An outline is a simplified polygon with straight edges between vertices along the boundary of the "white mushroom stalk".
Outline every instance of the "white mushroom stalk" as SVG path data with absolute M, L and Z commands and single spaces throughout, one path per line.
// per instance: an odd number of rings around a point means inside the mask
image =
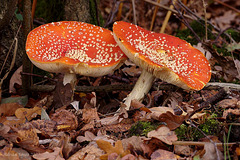
M 127 106 L 126 109 L 129 110 L 131 103 L 131 101 L 135 99 L 139 101 L 142 101 L 145 95 L 148 93 L 152 86 L 152 84 L 155 78 L 153 75 L 145 70 L 142 70 L 142 72 L 133 89 L 129 95 L 125 98 L 125 100 L 124 104 Z
M 210 65 L 204 54 L 197 49 L 193 47 L 187 42 L 176 37 L 161 33 L 157 33 L 151 32 L 140 27 L 126 22 L 121 21 L 114 23 L 113 28 L 114 38 L 121 49 L 127 56 L 130 60 L 143 69 L 142 73 L 132 91 L 125 100 L 125 104 L 127 105 L 126 109 L 129 110 L 131 102 L 131 100 L 136 99 L 141 101 L 144 97 L 149 91 L 152 85 L 155 76 L 156 77 L 162 79 L 162 80 L 187 90 L 199 90 L 203 88 L 209 81 L 211 76 L 211 72 Z

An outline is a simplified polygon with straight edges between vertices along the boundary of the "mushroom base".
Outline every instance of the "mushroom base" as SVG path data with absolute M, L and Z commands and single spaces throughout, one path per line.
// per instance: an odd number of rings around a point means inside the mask
M 149 91 L 151 88 L 153 82 L 155 78 L 153 75 L 145 70 L 143 70 L 139 78 L 130 94 L 125 98 L 125 102 L 124 103 L 126 106 L 126 108 L 124 109 L 129 110 L 130 108 L 131 102 L 134 98 L 135 99 L 139 101 L 142 101 L 144 97 Z

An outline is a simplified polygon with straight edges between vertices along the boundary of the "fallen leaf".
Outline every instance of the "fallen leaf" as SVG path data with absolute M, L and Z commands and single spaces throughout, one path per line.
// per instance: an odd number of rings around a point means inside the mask
M 8 103 L 0 104 L 0 115 L 3 116 L 10 116 L 14 115 L 15 111 L 19 108 L 23 108 L 25 106 L 18 104 L 20 103 L 16 103 L 17 102 L 13 103 Z
M 83 148 L 78 151 L 67 160 L 96 160 L 100 159 L 100 156 L 104 154 L 104 151 L 100 149 L 94 145 L 87 145 L 87 146 Z
M 178 155 L 176 155 L 172 152 L 160 149 L 159 149 L 155 151 L 154 151 L 151 156 L 151 160 L 176 160 L 180 158 Z
M 38 160 L 66 160 L 62 157 L 61 148 L 57 147 L 55 147 L 54 150 L 55 151 L 50 153 L 47 151 L 43 153 L 34 154 L 33 157 L 34 158 Z
M 22 81 L 21 77 L 22 77 L 20 73 L 22 72 L 22 66 L 20 66 L 13 74 L 10 80 L 9 87 L 9 93 L 16 93 L 16 89 L 14 87 L 15 82 L 17 84 L 22 85 Z
M 225 108 L 234 108 L 237 104 L 238 100 L 235 98 L 231 98 L 233 99 L 225 99 L 220 101 L 215 105 L 218 107 L 227 109 Z
M 97 110 L 96 108 L 89 108 L 87 109 L 82 109 L 82 113 L 83 113 L 82 117 L 82 121 L 85 123 L 89 123 L 91 121 L 95 120 L 99 120 L 100 119 L 98 115 Z
M 177 141 L 178 138 L 177 137 L 174 131 L 170 131 L 170 129 L 168 127 L 164 126 L 160 126 L 158 129 L 150 131 L 149 133 L 148 131 L 147 137 L 152 138 L 156 138 L 167 144 L 172 145 L 172 142 Z
M 202 158 L 202 159 L 207 160 L 214 160 L 218 159 L 223 160 L 223 156 L 222 152 L 218 150 L 213 143 L 209 142 L 210 143 L 205 143 L 204 147 L 205 153 Z M 217 149 L 217 151 L 215 150 Z
M 222 116 L 225 120 L 227 118 L 228 114 L 232 114 L 238 116 L 240 115 L 240 109 L 226 109 L 225 111 L 224 109 L 223 116 Z
M 56 135 L 57 133 L 57 122 L 50 120 L 34 120 L 30 122 L 35 128 L 39 130 L 42 135 L 43 136 L 47 136 L 45 137 Z
M 36 116 L 41 115 L 41 108 L 39 107 L 35 107 L 30 109 L 26 108 L 20 108 L 16 110 L 15 115 L 18 119 L 25 121 L 27 119 L 28 121 L 33 120 L 31 119 L 38 117 Z
M 193 151 L 191 150 L 193 149 L 188 146 L 178 145 L 174 145 L 174 153 L 179 155 L 190 156 L 191 155 Z
M 124 150 L 130 149 L 128 147 L 131 145 L 134 150 L 142 150 L 142 147 L 140 147 L 144 145 L 144 144 L 141 138 L 142 137 L 137 136 L 133 136 L 125 139 L 122 139 L 122 143 Z
M 10 145 L 5 146 L 4 148 L 0 149 L 0 159 L 3 160 L 20 160 L 19 156 L 16 151 L 12 150 L 12 146 Z
M 120 159 L 123 160 L 136 160 L 138 158 L 136 157 L 135 156 L 131 154 L 128 154 L 126 155 Z M 114 158 L 113 160 L 115 160 Z
M 76 139 L 77 141 L 81 143 L 82 142 L 86 141 L 90 141 L 94 140 L 95 136 L 96 137 L 93 133 L 89 131 L 85 131 L 84 136 L 78 136 Z
M 157 120 L 159 120 L 159 116 L 163 114 L 163 113 L 170 112 L 174 114 L 174 112 L 173 108 L 165 107 L 153 107 L 149 109 L 151 110 L 150 111 L 153 113 L 150 113 L 151 118 Z
M 25 150 L 21 148 L 13 148 L 12 150 L 16 152 L 18 155 L 20 159 L 21 160 L 32 160 L 32 159 L 29 153 Z
M 112 146 L 111 143 L 103 140 L 97 140 L 96 142 L 99 148 L 105 151 L 107 153 L 104 155 L 100 156 L 100 159 L 105 160 L 109 159 L 108 158 L 108 155 L 112 153 L 117 153 L 120 157 L 124 157 L 126 155 L 130 153 L 130 151 L 128 150 L 124 151 L 123 146 L 121 141 L 119 139 L 116 143 L 115 141 L 115 146 Z
M 78 121 L 76 116 L 71 112 L 67 110 L 63 109 L 57 109 L 55 113 L 50 116 L 50 119 L 53 121 L 57 122 L 57 130 L 73 130 L 77 128 L 78 126 Z
M 141 69 L 140 68 L 136 68 L 136 66 L 132 66 L 130 67 L 126 67 L 121 70 L 126 74 L 131 75 L 129 76 L 135 77 L 141 74 Z
M 171 112 L 167 111 L 167 112 L 160 115 L 158 120 L 162 122 L 165 122 L 166 123 L 168 128 L 171 130 L 173 130 L 179 127 L 183 122 L 186 118 L 186 116 L 181 115 L 179 116 L 175 115 Z
M 70 83 L 68 83 L 65 85 L 63 85 L 63 77 L 61 75 L 57 75 L 59 76 L 59 79 L 56 85 L 55 89 L 53 93 L 53 104 L 52 106 L 56 109 L 57 109 L 63 106 L 68 105 L 70 104 L 73 98 L 73 91 Z

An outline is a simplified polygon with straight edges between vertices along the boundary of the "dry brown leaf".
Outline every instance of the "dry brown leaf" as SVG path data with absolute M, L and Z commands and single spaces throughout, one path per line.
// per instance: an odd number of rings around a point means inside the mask
M 228 110 L 224 110 L 223 115 L 222 117 L 226 119 L 228 115 L 228 114 L 232 114 L 238 116 L 240 115 L 240 109 L 226 109 Z
M 34 154 L 33 157 L 34 158 L 38 160 L 66 160 L 62 157 L 61 148 L 57 147 L 55 147 L 54 150 L 54 152 L 49 153 L 48 151 L 43 153 Z
M 152 138 L 156 138 L 167 144 L 172 145 L 172 142 L 177 141 L 177 137 L 174 131 L 170 131 L 170 129 L 169 128 L 165 126 L 162 126 L 157 129 L 149 132 L 148 131 L 147 137 Z
M 142 140 L 139 136 L 134 136 L 124 139 L 122 139 L 122 143 L 124 150 L 130 149 L 129 148 L 130 144 L 134 150 L 140 150 L 138 151 L 142 150 L 142 147 L 140 147 L 144 145 L 144 144 Z
M 209 142 L 210 143 L 205 143 L 204 147 L 205 153 L 202 158 L 202 159 L 207 160 L 214 160 L 218 159 L 223 160 L 223 156 L 222 152 L 218 150 L 215 146 L 214 144 Z M 215 150 L 217 149 L 217 151 Z
M 16 93 L 16 89 L 14 87 L 15 82 L 17 84 L 22 85 L 22 83 L 21 74 L 20 74 L 22 71 L 22 66 L 20 66 L 13 74 L 10 80 L 9 87 L 9 93 Z
M 41 108 L 39 107 L 35 107 L 30 109 L 26 108 L 20 108 L 16 110 L 15 115 L 15 116 L 21 120 L 22 118 L 25 122 L 26 119 L 29 121 L 36 117 L 38 116 L 36 115 L 41 115 Z
M 219 25 L 222 30 L 227 29 L 225 28 L 232 26 L 230 25 L 232 21 L 234 21 L 237 15 L 234 11 L 230 10 L 225 12 L 224 11 L 224 15 L 216 17 L 215 20 L 218 25 Z
M 70 143 L 71 139 L 70 135 L 65 133 L 66 132 L 58 132 L 57 136 L 53 138 L 49 145 L 49 149 L 54 149 L 56 147 L 62 148 L 62 154 L 63 154 L 65 158 L 69 157 L 70 152 L 74 149 L 72 148 L 74 148 L 72 143 Z
M 123 160 L 136 160 L 138 158 L 136 157 L 135 156 L 131 154 L 128 154 L 126 155 L 120 159 Z M 115 160 L 114 158 L 113 160 Z
M 104 153 L 104 151 L 103 151 L 97 147 L 93 145 L 89 145 L 85 147 L 80 150 L 70 157 L 68 160 L 99 160 L 101 155 L 105 154 Z
M 135 99 L 134 98 L 131 102 L 131 106 L 130 104 L 132 110 L 133 109 L 138 109 L 146 106 L 139 101 Z
M 2 136 L 9 141 L 28 151 L 28 152 L 35 153 L 40 153 L 45 151 L 44 149 L 39 146 L 39 138 L 37 134 L 37 130 L 32 126 L 30 122 L 29 122 L 22 124 L 17 126 L 17 124 L 15 127 L 11 127 L 11 132 L 6 133 L 8 134 L 2 135 Z
M 219 101 L 216 105 L 217 107 L 224 108 L 232 108 L 236 107 L 238 100 L 235 98 L 231 98 L 233 99 L 226 99 Z
M 130 151 L 128 150 L 124 151 L 123 146 L 121 141 L 119 139 L 116 143 L 115 141 L 115 146 L 112 146 L 111 143 L 103 140 L 97 140 L 96 142 L 99 148 L 100 148 L 106 152 L 106 154 L 99 157 L 101 158 L 99 159 L 106 160 L 108 159 L 108 155 L 112 153 L 117 153 L 120 157 L 124 157 L 125 155 L 130 154 Z
M 41 131 L 42 136 L 46 136 L 47 138 L 47 136 L 56 135 L 57 133 L 57 122 L 50 120 L 33 120 L 35 121 L 31 121 L 31 123 L 35 128 L 39 130 L 40 133 Z
M 159 149 L 155 151 L 154 151 L 151 156 L 151 160 L 178 160 L 176 159 L 181 158 L 177 155 L 176 155 L 172 152 L 167 151 L 165 150 Z
M 162 122 L 165 122 L 166 123 L 168 128 L 171 130 L 173 130 L 179 127 L 183 122 L 186 118 L 186 116 L 181 115 L 179 116 L 175 115 L 171 112 L 167 111 L 167 112 L 160 115 L 158 120 Z
M 29 153 L 25 150 L 21 148 L 13 148 L 12 150 L 16 152 L 19 156 L 20 160 L 32 160 L 32 159 Z
M 93 120 L 99 120 L 100 119 L 98 115 L 97 110 L 96 108 L 88 108 L 86 109 L 82 109 L 82 113 L 83 113 L 82 117 L 82 121 L 85 123 L 88 123 Z
M 150 111 L 153 113 L 150 113 L 151 118 L 157 120 L 159 120 L 159 116 L 164 113 L 169 112 L 173 113 L 174 115 L 174 110 L 172 108 L 166 107 L 153 107 L 149 109 L 151 110 Z
M 8 145 L 6 146 L 0 150 L 0 159 L 3 160 L 20 160 L 19 156 L 16 151 L 15 152 L 12 148 L 12 145 Z
M 126 74 L 131 75 L 129 76 L 135 77 L 141 74 L 141 69 L 140 68 L 136 68 L 136 66 L 132 66 L 130 67 L 126 67 L 121 70 Z
M 5 135 L 9 132 L 10 128 L 8 125 L 0 124 L 0 134 L 1 136 Z
M 93 134 L 93 133 L 89 131 L 85 131 L 84 136 L 78 136 L 76 139 L 77 141 L 81 143 L 82 142 L 86 141 L 90 141 L 95 140 L 93 139 L 97 137 Z
M 174 153 L 178 154 L 179 155 L 190 156 L 191 155 L 193 151 L 191 150 L 193 149 L 188 146 L 178 145 L 174 145 Z
M 63 131 L 69 130 L 73 130 L 77 128 L 78 126 L 78 121 L 76 116 L 71 112 L 67 110 L 63 109 L 59 109 L 52 115 L 50 116 L 51 120 L 57 122 L 57 130 L 65 130 Z
M 25 106 L 18 104 L 20 103 L 3 103 L 5 104 L 0 104 L 0 115 L 3 116 L 10 116 L 14 115 L 15 111 L 20 108 L 22 108 Z

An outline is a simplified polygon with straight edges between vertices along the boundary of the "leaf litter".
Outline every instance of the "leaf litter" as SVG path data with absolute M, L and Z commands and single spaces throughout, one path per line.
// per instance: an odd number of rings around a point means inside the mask
M 135 100 L 131 101 L 131 110 L 126 111 L 121 101 L 129 94 L 124 90 L 107 92 L 103 91 L 95 92 L 94 88 L 91 92 L 70 92 L 69 85 L 63 86 L 59 78 L 55 90 L 51 93 L 36 92 L 32 97 L 19 96 L 21 89 L 20 67 L 10 80 L 9 90 L 12 95 L 8 98 L 1 98 L 0 111 L 0 159 L 7 159 L 11 154 L 11 159 L 20 159 L 23 154 L 26 158 L 43 159 L 67 159 L 72 160 L 79 159 L 157 159 L 222 159 L 229 154 L 236 159 L 240 157 L 239 136 L 240 98 L 239 90 L 232 88 L 224 88 L 226 94 L 222 94 L 221 88 L 211 89 L 205 88 L 201 91 L 195 92 L 186 92 L 180 89 L 173 90 L 169 89 L 164 90 L 158 89 L 166 83 L 156 79 L 150 93 L 146 95 L 142 102 Z M 239 79 L 238 66 L 239 42 L 233 42 L 221 37 L 211 40 L 216 45 L 217 56 L 211 50 L 200 43 L 195 44 L 198 49 L 205 53 L 212 66 L 212 82 L 222 81 L 234 83 L 238 83 Z M 78 85 L 83 86 L 87 85 L 92 87 L 104 85 L 114 85 L 118 84 L 131 85 L 136 82 L 141 72 L 140 68 L 130 61 L 126 61 L 123 67 L 116 71 L 111 75 L 97 78 L 85 77 L 79 77 Z M 208 3 L 207 12 L 207 18 L 215 25 L 221 29 L 221 35 L 228 27 L 238 28 L 239 16 L 235 11 L 216 3 Z M 151 4 L 141 1 L 136 1 L 138 25 L 148 28 L 152 21 L 144 18 L 151 18 L 155 7 Z M 130 3 L 120 2 L 124 9 L 122 13 L 123 20 L 131 22 L 134 17 Z M 105 20 L 110 13 L 114 4 L 108 0 L 103 0 L 99 7 Z M 166 10 L 159 8 L 153 31 L 158 32 L 165 16 Z M 172 15 L 165 32 L 174 35 L 180 24 Z M 196 15 L 204 16 L 200 1 L 198 2 L 189 2 L 186 6 L 196 11 Z M 203 125 L 210 121 L 218 122 L 221 132 L 216 133 L 210 132 L 212 126 Z M 217 50 L 217 46 L 225 46 L 226 42 L 227 50 L 232 53 L 226 56 L 223 50 Z M 239 2 L 232 2 L 227 0 L 223 3 L 228 3 L 239 9 Z M 133 127 L 137 133 L 148 133 L 139 135 L 129 134 Z M 179 131 L 184 133 L 183 138 L 178 135 Z M 170 1 L 163 1 L 162 4 L 168 5 Z M 42 109 L 47 115 L 42 118 Z M 136 125 L 141 121 L 141 127 Z M 200 127 L 200 134 L 196 134 Z M 120 112 L 115 111 L 120 107 Z M 193 36 L 189 34 L 188 38 Z

